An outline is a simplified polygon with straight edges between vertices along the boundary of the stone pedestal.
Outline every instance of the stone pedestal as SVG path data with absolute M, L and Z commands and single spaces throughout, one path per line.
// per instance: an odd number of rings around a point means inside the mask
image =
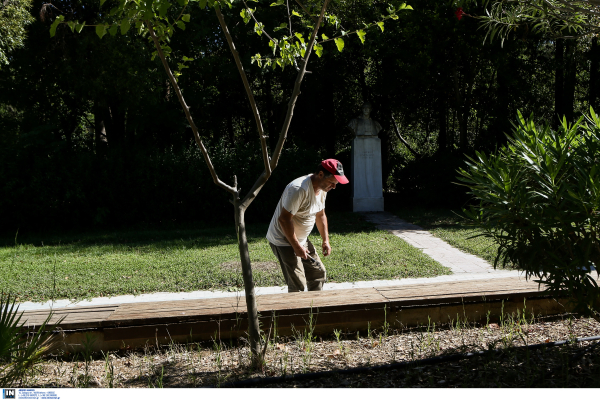
M 353 211 L 384 211 L 384 203 L 382 185 L 381 139 L 375 137 L 357 136 L 352 142 L 351 159 L 351 178 Z

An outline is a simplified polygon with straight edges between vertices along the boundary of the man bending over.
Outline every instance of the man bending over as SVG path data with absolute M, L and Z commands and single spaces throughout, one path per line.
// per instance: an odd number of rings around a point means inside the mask
M 325 201 L 327 192 L 335 188 L 338 183 L 345 184 L 349 182 L 344 174 L 342 164 L 334 159 L 327 159 L 320 163 L 314 173 L 296 179 L 287 185 L 278 204 L 272 219 L 266 236 L 275 255 L 280 263 L 281 267 L 289 292 L 296 292 L 305 290 L 314 291 L 322 290 L 326 277 L 326 271 L 313 245 L 308 238 L 316 222 L 317 227 L 322 239 L 322 251 L 324 256 L 328 256 L 331 252 L 331 247 L 329 241 L 327 219 L 325 213 Z

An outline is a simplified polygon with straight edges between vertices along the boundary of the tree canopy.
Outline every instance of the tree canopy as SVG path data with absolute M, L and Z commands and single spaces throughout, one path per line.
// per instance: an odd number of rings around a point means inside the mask
M 5 0 L 0 3 L 0 69 L 4 63 L 5 66 L 9 61 L 9 53 L 16 49 L 24 46 L 24 42 L 27 34 L 26 26 L 32 23 L 34 19 L 30 13 L 33 0 Z

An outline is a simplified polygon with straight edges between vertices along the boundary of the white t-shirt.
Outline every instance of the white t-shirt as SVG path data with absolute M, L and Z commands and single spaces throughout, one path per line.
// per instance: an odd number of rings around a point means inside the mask
M 316 218 L 316 214 L 325 208 L 325 200 L 327 193 L 322 190 L 316 197 L 311 179 L 312 174 L 295 179 L 287 185 L 278 204 L 270 224 L 266 237 L 273 244 L 277 246 L 291 246 L 282 229 L 278 219 L 281 214 L 282 207 L 293 215 L 292 220 L 295 234 L 300 244 L 304 246 L 308 237 L 314 226 Z

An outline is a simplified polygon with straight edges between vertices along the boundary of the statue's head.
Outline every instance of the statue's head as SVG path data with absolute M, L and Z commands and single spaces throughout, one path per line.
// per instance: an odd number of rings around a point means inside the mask
M 372 109 L 371 103 L 369 102 L 364 102 L 362 106 L 362 111 L 364 116 L 369 116 L 370 113 Z

